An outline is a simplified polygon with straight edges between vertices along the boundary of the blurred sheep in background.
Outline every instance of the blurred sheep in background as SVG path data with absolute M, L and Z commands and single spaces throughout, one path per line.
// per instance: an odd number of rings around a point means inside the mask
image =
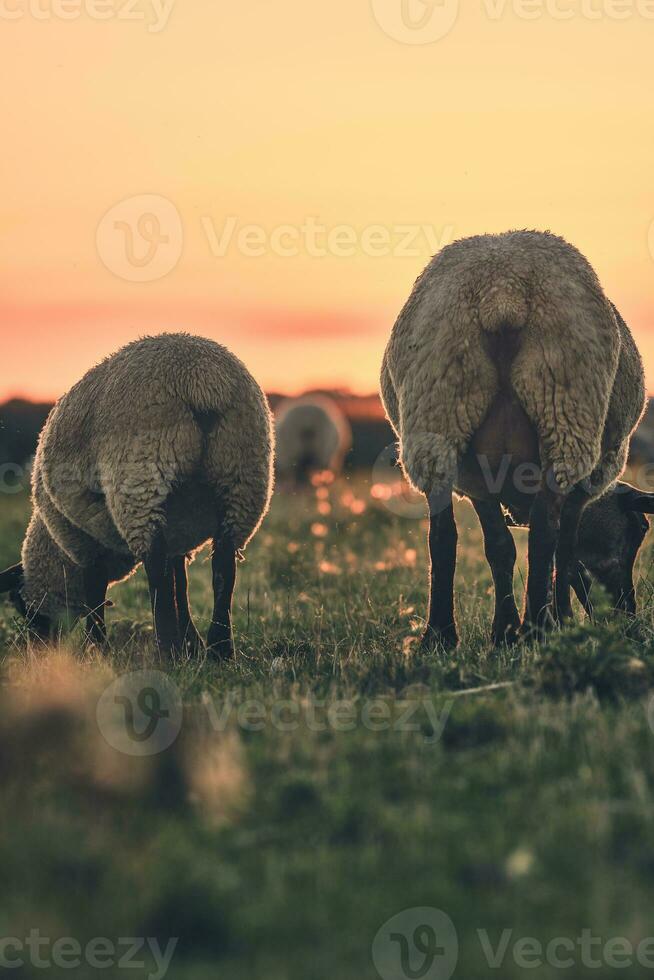
M 305 484 L 311 480 L 312 474 L 327 470 L 338 473 L 342 470 L 344 459 L 352 445 L 352 435 L 349 423 L 342 411 L 332 399 L 322 395 L 311 395 L 292 399 L 285 399 L 278 405 L 276 413 L 277 447 L 276 464 L 278 476 L 283 483 Z

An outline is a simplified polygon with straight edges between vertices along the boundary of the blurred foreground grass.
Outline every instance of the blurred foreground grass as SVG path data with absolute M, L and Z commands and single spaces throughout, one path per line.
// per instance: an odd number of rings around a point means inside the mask
M 357 478 L 292 496 L 279 495 L 240 572 L 236 598 L 237 661 L 221 666 L 194 661 L 178 662 L 157 698 L 179 697 L 179 736 L 166 751 L 140 756 L 125 753 L 98 711 L 98 700 L 117 678 L 146 666 L 155 668 L 147 594 L 142 572 L 112 592 L 109 652 L 83 651 L 78 632 L 51 650 L 28 649 L 8 602 L 1 607 L 0 794 L 0 937 L 70 937 L 83 947 L 96 938 L 155 937 L 162 949 L 179 937 L 167 975 L 178 980 L 268 978 L 272 980 L 358 980 L 378 977 L 371 947 L 382 925 L 405 909 L 437 908 L 449 915 L 459 936 L 457 978 L 522 977 L 526 969 L 514 943 L 529 936 L 546 945 L 559 936 L 576 942 L 586 929 L 602 939 L 589 960 L 578 944 L 568 976 L 613 976 L 604 943 L 621 936 L 635 947 L 654 932 L 650 901 L 654 892 L 654 739 L 648 695 L 654 679 L 654 625 L 649 541 L 640 560 L 641 629 L 638 640 L 627 638 L 625 623 L 613 616 L 600 625 L 579 624 L 539 648 L 490 652 L 491 585 L 474 513 L 466 503 L 459 504 L 458 612 L 463 644 L 454 654 L 424 655 L 416 647 L 426 603 L 425 525 L 419 517 L 401 517 Z M 400 940 L 381 937 L 375 957 L 385 979 L 449 977 L 447 955 L 439 970 L 422 955 L 402 965 Z M 1 501 L 0 562 L 16 561 L 29 502 L 19 496 Z M 192 604 L 203 631 L 211 608 L 209 565 L 201 555 L 190 571 Z M 490 968 L 478 930 L 486 930 L 493 949 L 512 930 L 500 968 Z M 48 969 L 51 976 L 93 976 L 97 969 L 88 964 Z M 405 928 L 409 948 L 425 913 L 410 913 Z M 17 976 L 44 976 L 25 951 Z M 535 979 L 561 975 L 552 964 L 527 970 Z M 519 531 L 518 589 L 524 569 L 525 533 Z M 648 976 L 652 969 L 633 963 L 622 976 Z M 153 960 L 130 976 L 160 976 Z M 100 975 L 125 976 L 116 959 Z M 111 724 L 126 720 L 122 701 Z

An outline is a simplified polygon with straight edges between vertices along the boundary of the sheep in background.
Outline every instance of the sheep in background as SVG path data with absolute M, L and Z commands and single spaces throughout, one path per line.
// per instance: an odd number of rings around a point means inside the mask
M 107 587 L 128 575 L 143 562 L 148 579 L 157 640 L 163 652 L 178 650 L 185 644 L 197 651 L 202 643 L 191 617 L 187 593 L 187 560 L 211 539 L 214 607 L 208 639 L 209 651 L 220 656 L 232 656 L 231 606 L 237 556 L 257 530 L 269 506 L 272 488 L 273 431 L 271 414 L 263 392 L 240 360 L 225 348 L 209 340 L 184 334 L 166 334 L 134 341 L 90 370 L 53 408 L 40 435 L 32 479 L 33 512 L 23 545 L 22 563 L 0 575 L 0 592 L 10 591 L 17 607 L 30 619 L 30 627 L 46 639 L 60 615 L 87 616 L 87 628 L 95 641 L 105 638 L 104 610 Z
M 431 600 L 425 643 L 457 644 L 452 588 L 458 539 L 451 501 L 453 490 L 470 497 L 480 518 L 496 588 L 495 641 L 514 640 L 519 625 L 511 581 L 515 550 L 501 507 L 507 506 L 519 523 L 529 523 L 529 571 L 522 631 L 539 631 L 551 621 L 552 568 L 556 558 L 556 617 L 560 622 L 571 614 L 570 593 L 580 519 L 587 504 L 611 487 L 625 468 L 630 437 L 643 412 L 645 400 L 642 362 L 626 324 L 606 297 L 592 268 L 575 248 L 550 233 L 519 231 L 471 238 L 446 247 L 432 261 L 418 281 L 393 330 L 384 357 L 381 379 L 382 395 L 388 417 L 400 439 L 402 464 L 410 484 L 427 495 L 430 507 Z
M 348 422 L 342 411 L 334 401 L 322 395 L 308 395 L 294 399 L 287 399 L 280 403 L 276 412 L 276 468 L 281 479 L 290 482 L 307 483 L 314 472 L 329 470 L 337 474 L 341 471 L 345 457 L 351 446 L 351 430 Z

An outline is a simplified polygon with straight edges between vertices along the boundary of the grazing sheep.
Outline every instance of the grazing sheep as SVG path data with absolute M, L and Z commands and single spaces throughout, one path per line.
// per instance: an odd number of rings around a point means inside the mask
M 574 247 L 550 233 L 520 231 L 465 239 L 443 249 L 423 272 L 398 319 L 385 352 L 381 378 L 382 395 L 387 414 L 400 440 L 402 465 L 410 484 L 427 495 L 430 507 L 431 598 L 426 643 L 457 644 L 453 592 L 457 537 L 452 506 L 452 490 L 470 498 L 481 520 L 496 588 L 495 641 L 514 640 L 519 624 L 513 596 L 512 570 L 516 552 L 502 514 L 504 504 L 519 523 L 529 523 L 529 567 L 523 632 L 539 631 L 551 622 L 552 569 L 556 557 L 556 618 L 561 621 L 571 614 L 570 587 L 575 568 L 578 528 L 585 506 L 608 490 L 624 470 L 631 435 L 642 414 L 645 400 L 642 362 L 627 326 L 604 294 L 592 267 Z
M 336 473 L 342 469 L 344 459 L 351 445 L 351 432 L 349 424 L 343 413 L 334 401 L 324 396 L 312 395 L 294 399 L 285 399 L 278 407 L 276 414 L 276 438 L 277 442 L 276 465 L 278 474 L 285 480 L 306 483 L 315 471 L 331 470 Z
M 591 592 L 594 580 L 605 588 L 615 607 L 633 615 L 637 613 L 633 578 L 635 562 L 650 525 L 646 514 L 654 513 L 654 494 L 642 491 L 622 482 L 618 482 L 598 499 L 590 501 L 582 513 L 575 553 L 571 583 L 586 612 L 591 616 L 593 611 Z M 479 500 L 474 504 L 484 521 L 486 551 L 495 577 L 497 572 L 507 576 L 496 585 L 496 610 L 493 634 L 496 642 L 502 642 L 507 636 L 507 624 L 519 625 L 519 618 L 514 599 L 512 585 L 515 560 L 515 546 L 506 526 L 489 514 L 496 504 L 487 500 L 488 508 Z M 510 514 L 505 521 L 508 526 L 528 526 L 526 521 L 523 525 Z
M 33 512 L 22 549 L 22 563 L 0 575 L 0 592 L 8 591 L 39 635 L 48 636 L 56 619 L 65 611 L 75 618 L 86 614 L 88 631 L 96 641 L 105 638 L 104 609 L 107 586 L 129 575 L 141 561 L 147 573 L 158 643 L 165 652 L 179 649 L 184 643 L 197 650 L 202 643 L 190 615 L 187 593 L 187 559 L 211 538 L 215 606 L 207 643 L 212 654 L 232 655 L 231 601 L 235 580 L 237 555 L 257 530 L 270 504 L 274 431 L 266 397 L 240 360 L 225 348 L 209 340 L 181 333 L 148 337 L 127 345 L 89 371 L 54 407 L 40 435 L 32 477 Z

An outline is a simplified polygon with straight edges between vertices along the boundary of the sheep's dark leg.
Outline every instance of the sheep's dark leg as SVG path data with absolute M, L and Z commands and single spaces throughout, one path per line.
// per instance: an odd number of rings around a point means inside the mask
M 199 653 L 203 647 L 202 639 L 193 621 L 189 605 L 188 592 L 187 560 L 185 556 L 178 556 L 173 559 L 173 564 L 175 583 L 175 595 L 177 607 L 179 631 L 182 644 L 187 646 L 192 653 Z
M 561 512 L 560 527 L 556 551 L 555 612 L 559 624 L 572 617 L 572 610 L 570 598 L 570 590 L 573 574 L 576 569 L 576 556 L 579 527 L 583 511 L 588 501 L 588 496 L 581 487 L 575 487 L 565 499 Z
M 208 636 L 208 652 L 219 659 L 230 659 L 234 654 L 231 620 L 231 607 L 236 578 L 236 551 L 231 543 L 224 539 L 213 539 L 212 572 L 214 595 L 214 606 L 211 625 Z
M 423 638 L 423 645 L 429 649 L 440 644 L 448 648 L 455 647 L 458 642 L 454 609 L 454 581 L 458 535 L 454 515 L 451 489 L 440 494 L 433 495 L 429 497 L 430 514 L 429 547 L 431 563 L 429 613 L 427 629 Z
M 513 584 L 513 576 L 516 558 L 516 548 L 512 533 L 507 526 L 505 517 L 499 501 L 476 501 L 472 501 L 480 521 L 484 536 L 485 553 L 491 570 L 495 591 L 495 611 L 492 632 L 492 639 L 495 646 L 504 643 L 511 644 L 516 641 L 520 624 L 520 619 L 515 600 Z
M 590 594 L 592 585 L 592 579 L 586 568 L 581 562 L 577 561 L 572 577 L 571 584 L 580 602 L 589 618 L 593 618 L 593 606 L 590 598 Z
M 627 572 L 616 603 L 616 608 L 630 615 L 635 616 L 637 612 L 635 593 L 635 589 L 631 572 Z
M 102 645 L 106 642 L 105 605 L 108 582 L 108 575 L 105 563 L 101 561 L 94 565 L 83 568 L 83 581 L 87 607 L 89 611 L 86 620 L 86 628 L 87 636 L 90 642 Z
M 546 485 L 536 495 L 531 509 L 528 545 L 528 574 L 525 610 L 521 631 L 526 634 L 543 631 L 554 623 L 551 609 L 554 559 L 559 537 L 561 513 L 565 499 L 563 494 L 551 489 Z
M 312 474 L 315 469 L 315 461 L 312 454 L 303 454 L 297 462 L 296 471 L 296 477 L 298 485 L 303 487 L 310 485 Z
M 168 556 L 164 537 L 160 532 L 155 538 L 144 564 L 148 579 L 157 643 L 164 654 L 179 650 L 180 642 L 177 611 L 175 597 L 175 581 L 173 559 Z

